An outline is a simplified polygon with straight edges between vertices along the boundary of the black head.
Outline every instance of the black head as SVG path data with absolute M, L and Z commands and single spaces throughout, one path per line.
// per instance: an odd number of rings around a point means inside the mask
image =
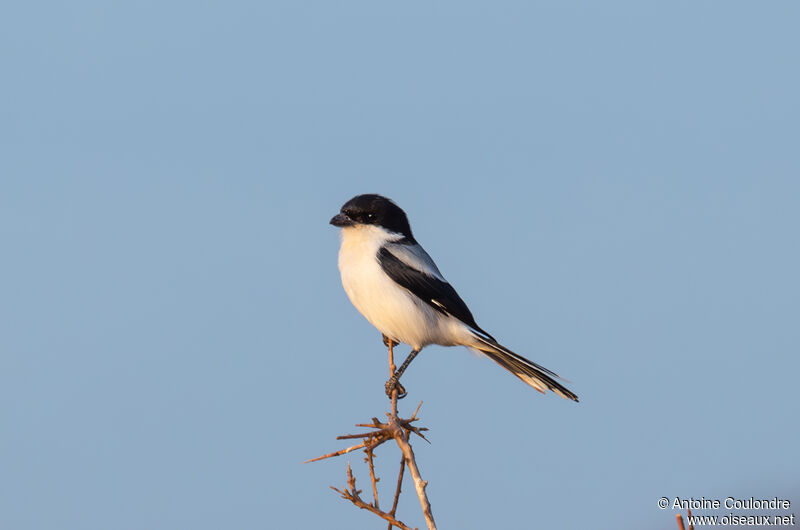
M 365 194 L 356 196 L 344 204 L 339 213 L 331 219 L 330 224 L 341 227 L 353 226 L 358 224 L 379 226 L 396 233 L 401 234 L 411 241 L 414 240 L 407 217 L 404 211 L 388 198 L 375 194 Z

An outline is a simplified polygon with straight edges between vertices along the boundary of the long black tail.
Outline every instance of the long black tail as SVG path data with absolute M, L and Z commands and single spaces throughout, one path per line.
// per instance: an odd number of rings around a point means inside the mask
M 560 377 L 553 372 L 509 350 L 495 341 L 475 334 L 478 344 L 473 347 L 532 387 L 543 393 L 548 389 L 565 398 L 578 402 L 579 400 L 577 395 L 555 380 Z

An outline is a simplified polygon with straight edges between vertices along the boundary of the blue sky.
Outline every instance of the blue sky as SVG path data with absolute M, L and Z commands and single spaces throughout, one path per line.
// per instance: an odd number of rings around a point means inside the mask
M 657 509 L 658 497 L 775 497 L 800 501 L 796 380 L 798 375 L 800 138 L 798 5 L 792 2 L 551 2 L 148 2 L 126 3 L 80 1 L 7 4 L 0 14 L 0 57 L 5 79 L 0 88 L 0 298 L 0 527 L 12 529 L 375 528 L 379 521 L 341 501 L 327 486 L 344 484 L 345 459 L 301 466 L 302 461 L 343 446 L 333 438 L 385 410 L 386 355 L 378 333 L 349 304 L 338 280 L 338 233 L 326 223 L 347 198 L 373 191 L 390 196 L 408 212 L 416 236 L 469 305 L 479 324 L 505 344 L 571 380 L 581 404 L 538 394 L 492 364 L 459 348 L 428 347 L 405 374 L 406 414 L 424 399 L 421 415 L 432 443 L 415 445 L 438 524 L 443 528 L 674 528 L 674 511 Z M 408 524 L 423 525 L 412 489 L 407 487 L 398 512 Z M 399 455 L 387 448 L 378 453 L 385 484 L 393 483 Z M 366 487 L 359 455 L 350 458 Z

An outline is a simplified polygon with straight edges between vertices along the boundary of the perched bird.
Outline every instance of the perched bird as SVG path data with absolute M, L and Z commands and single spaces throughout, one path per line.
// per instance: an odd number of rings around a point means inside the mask
M 411 353 L 386 384 L 387 396 L 396 388 L 400 397 L 406 394 L 398 380 L 409 364 L 422 348 L 431 344 L 446 346 L 462 345 L 475 352 L 485 355 L 526 383 L 543 393 L 548 389 L 565 398 L 578 401 L 577 395 L 559 383 L 557 374 L 507 349 L 477 325 L 468 307 L 442 275 L 433 260 L 414 238 L 405 212 L 388 198 L 374 194 L 357 195 L 344 204 L 339 213 L 330 220 L 330 224 L 341 228 L 341 244 L 338 262 L 343 286 L 351 302 L 365 318 L 383 334 L 384 342 L 405 343 L 412 347 Z

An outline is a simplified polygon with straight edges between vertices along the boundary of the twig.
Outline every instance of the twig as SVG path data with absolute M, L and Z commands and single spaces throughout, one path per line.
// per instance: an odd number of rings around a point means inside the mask
M 363 443 L 353 446 L 347 448 L 339 451 L 334 452 L 311 459 L 303 462 L 304 463 L 309 463 L 318 461 L 324 459 L 342 455 L 348 453 L 352 451 L 366 446 L 369 441 L 364 441 Z
M 390 378 L 394 376 L 396 370 L 396 366 L 394 362 L 393 349 L 394 343 L 390 338 L 388 345 L 389 360 L 390 370 Z M 391 412 L 392 416 L 397 417 L 397 400 L 398 392 L 396 384 L 391 393 Z
M 395 516 L 397 508 L 401 491 L 405 468 L 405 459 L 403 455 L 400 461 L 400 469 L 397 482 L 396 490 L 393 502 L 392 507 L 389 513 L 390 515 Z M 391 530 L 391 523 L 388 529 Z
M 392 525 L 404 530 L 411 530 L 411 528 L 394 518 L 394 516 L 382 511 L 376 507 L 363 501 L 359 496 L 360 492 L 356 487 L 355 478 L 348 462 L 347 469 L 347 485 L 341 490 L 332 486 L 330 488 L 341 494 L 343 498 L 351 502 L 358 507 L 369 511 L 389 522 L 391 528 Z
M 365 451 L 367 455 L 366 459 L 368 462 L 373 493 L 374 502 L 373 504 L 375 508 L 379 508 L 379 504 L 377 487 L 377 483 L 380 479 L 376 478 L 374 468 L 374 456 L 373 452 L 375 447 L 371 447 Z
M 423 403 L 423 401 L 420 401 L 420 402 L 409 420 L 410 421 L 416 421 L 417 417 L 416 417 Z
M 337 440 L 352 439 L 359 438 L 363 438 L 378 437 L 379 433 L 373 432 L 358 433 L 354 434 L 342 435 L 336 437 Z M 369 427 L 373 425 L 363 424 L 356 424 L 356 426 L 365 426 Z M 377 428 L 381 429 L 385 426 L 381 425 L 378 425 Z

